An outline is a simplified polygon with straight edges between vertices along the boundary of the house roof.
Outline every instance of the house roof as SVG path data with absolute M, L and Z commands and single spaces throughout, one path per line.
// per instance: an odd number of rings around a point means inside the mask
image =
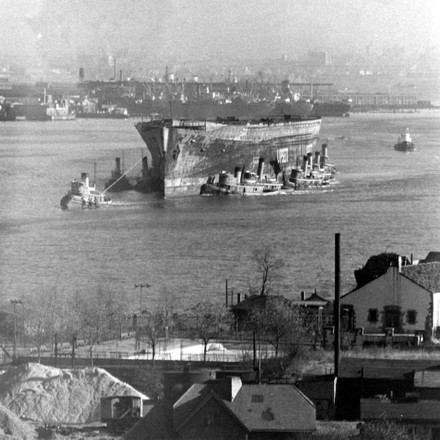
M 305 395 L 292 385 L 266 385 L 254 384 L 256 385 L 244 385 L 239 392 L 233 401 L 224 402 L 241 422 L 246 426 L 249 431 L 282 431 L 299 432 L 314 431 L 316 418 L 314 405 Z
M 361 420 L 384 419 L 417 422 L 421 422 L 440 423 L 440 401 L 432 400 L 421 400 L 417 402 L 412 402 L 396 403 L 392 402 L 388 399 L 380 399 L 370 398 L 368 399 L 361 399 L 360 405 L 361 409 Z
M 432 262 L 415 265 L 406 266 L 402 267 L 401 274 L 405 277 L 409 279 L 432 293 L 440 292 L 440 261 L 434 261 Z
M 159 401 L 147 412 L 148 413 L 126 433 L 124 437 L 125 440 L 134 440 L 145 439 L 143 440 L 162 438 L 172 438 L 174 435 L 173 426 L 170 422 L 172 419 L 172 405 L 170 401 L 165 399 Z
M 325 299 L 317 294 L 315 293 L 308 298 L 303 300 L 292 301 L 293 304 L 305 306 L 318 307 L 325 307 L 329 302 L 329 300 Z
M 425 259 L 419 261 L 421 262 L 418 263 L 427 263 L 436 261 L 440 261 L 440 252 L 432 251 L 430 252 L 429 252 Z
M 313 376 L 301 378 L 297 383 L 296 381 L 296 386 L 308 397 L 313 400 L 329 400 L 334 398 L 334 374 L 331 375 Z
M 327 303 L 328 301 L 328 300 L 322 297 L 316 293 L 313 293 L 309 298 L 305 299 L 306 302 L 311 301 L 317 301 Z
M 290 304 L 289 300 L 288 300 L 282 296 L 272 295 L 250 295 L 252 296 L 247 296 L 244 300 L 237 304 L 232 306 L 231 309 L 234 311 L 245 310 L 250 311 L 257 307 L 265 307 L 267 303 L 271 302 L 275 303 L 279 302 L 283 303 Z
M 203 384 L 194 384 L 174 405 L 174 415 L 175 427 L 182 426 L 198 412 L 210 398 L 220 401 L 225 408 L 248 432 L 257 431 L 284 432 L 306 432 L 315 430 L 316 417 L 313 403 L 298 389 L 292 385 L 243 384 L 231 401 L 230 391 L 227 390 L 228 381 L 210 381 Z
M 214 393 L 221 400 L 226 400 L 228 397 L 227 388 L 228 380 L 212 380 L 205 383 L 198 383 L 194 384 L 175 402 L 173 410 L 174 420 L 175 426 L 177 427 L 184 423 L 199 407 L 201 403 L 206 401 L 206 397 Z
M 440 360 L 408 359 L 379 359 L 357 358 L 342 358 L 339 365 L 339 377 L 344 378 L 351 378 L 362 377 L 365 379 L 381 379 L 404 380 L 408 379 L 413 375 L 415 370 L 420 370 L 440 364 Z
M 440 292 L 440 261 L 434 261 L 429 263 L 421 263 L 414 265 L 401 266 L 401 270 L 400 275 L 415 283 L 426 290 L 432 293 Z M 341 296 L 341 299 L 358 290 L 363 288 L 365 284 L 361 286 L 357 286 L 352 290 Z M 370 281 L 373 282 L 386 274 L 382 274 L 381 276 Z

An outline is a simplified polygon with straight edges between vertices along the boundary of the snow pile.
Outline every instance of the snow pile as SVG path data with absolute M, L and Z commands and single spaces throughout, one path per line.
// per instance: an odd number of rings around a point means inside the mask
M 29 425 L 25 422 L 19 419 L 16 415 L 6 408 L 0 405 L 0 439 L 6 439 L 28 440 L 32 440 L 37 437 L 34 429 Z
M 88 423 L 100 421 L 100 398 L 118 395 L 132 395 L 147 399 L 149 398 L 101 368 L 73 369 L 61 369 L 30 363 L 22 365 L 10 367 L 7 372 L 0 376 L 0 403 L 22 418 L 45 423 Z

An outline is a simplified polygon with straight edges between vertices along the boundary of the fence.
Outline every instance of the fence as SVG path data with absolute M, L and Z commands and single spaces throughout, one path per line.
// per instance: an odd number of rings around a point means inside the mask
M 130 361 L 149 362 L 153 361 L 176 362 L 190 362 L 232 363 L 252 362 L 254 358 L 254 353 L 252 341 L 213 342 L 207 345 L 206 356 L 204 352 L 204 346 L 197 342 L 186 339 L 173 339 L 175 340 L 162 341 L 156 348 L 154 355 L 150 347 L 140 350 L 134 350 L 135 344 L 133 340 L 126 343 L 115 341 L 104 343 L 92 347 L 84 345 L 76 347 L 72 362 L 72 346 L 58 344 L 56 357 L 54 347 L 42 347 L 39 354 L 35 348 L 28 347 L 19 349 L 18 354 L 21 360 L 25 359 L 31 362 L 37 362 L 43 358 L 51 358 L 53 362 L 68 365 L 74 363 L 95 364 L 96 361 Z M 263 360 L 275 357 L 275 352 L 269 344 L 261 343 L 255 353 L 256 358 Z M 133 347 L 132 351 L 129 346 Z

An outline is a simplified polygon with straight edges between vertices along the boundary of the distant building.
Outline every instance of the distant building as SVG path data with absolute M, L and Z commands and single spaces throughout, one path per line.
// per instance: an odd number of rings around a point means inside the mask
M 231 312 L 233 313 L 236 323 L 236 328 L 239 330 L 243 330 L 247 320 L 255 310 L 262 310 L 266 308 L 269 303 L 275 304 L 279 304 L 286 307 L 290 307 L 292 304 L 291 302 L 282 296 L 274 295 L 246 295 L 242 302 L 240 297 L 238 293 L 237 300 L 237 304 L 231 306 Z
M 309 51 L 307 55 L 307 60 L 310 67 L 318 68 L 327 66 L 332 64 L 331 56 L 329 52 L 325 51 Z

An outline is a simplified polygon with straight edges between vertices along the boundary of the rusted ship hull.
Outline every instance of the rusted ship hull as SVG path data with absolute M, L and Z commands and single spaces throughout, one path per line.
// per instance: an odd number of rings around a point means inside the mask
M 321 123 L 321 118 L 308 118 L 310 119 L 278 120 L 262 120 L 257 122 L 230 120 L 222 121 L 180 120 L 176 119 L 160 120 L 136 123 L 136 127 L 147 147 L 150 164 L 144 175 L 145 184 L 138 185 L 138 189 L 145 191 L 158 191 L 165 197 L 189 195 L 199 195 L 201 187 L 209 177 L 218 174 L 219 170 L 232 171 L 237 164 L 248 170 L 256 169 L 261 158 L 271 165 L 276 174 L 282 172 L 289 173 L 307 153 L 314 151 L 319 134 Z

